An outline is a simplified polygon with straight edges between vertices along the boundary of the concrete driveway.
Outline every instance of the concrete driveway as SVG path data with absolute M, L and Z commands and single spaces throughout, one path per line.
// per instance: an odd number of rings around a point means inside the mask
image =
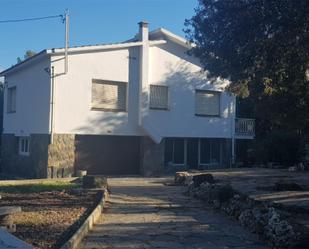
M 111 178 L 109 181 L 112 193 L 99 223 L 95 227 L 93 231 L 84 239 L 80 249 L 120 249 L 131 248 L 138 249 L 147 248 L 204 249 L 264 249 L 268 248 L 252 234 L 235 222 L 221 214 L 215 212 L 209 207 L 202 202 L 183 195 L 184 188 L 179 186 L 169 186 L 164 183 L 172 182 L 172 178 Z

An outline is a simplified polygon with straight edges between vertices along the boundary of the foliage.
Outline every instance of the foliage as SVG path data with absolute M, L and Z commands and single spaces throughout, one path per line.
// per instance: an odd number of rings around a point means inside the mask
M 191 51 L 202 60 L 201 61 L 204 66 L 212 75 L 225 77 L 230 79 L 232 83 L 230 89 L 239 95 L 245 97 L 250 95 L 257 105 L 259 117 L 266 118 L 276 125 L 293 125 L 297 128 L 309 127 L 308 115 L 309 93 L 309 85 L 305 77 L 307 66 L 309 62 L 309 14 L 309 1 L 271 0 L 245 0 L 233 1 L 211 0 L 200 0 L 199 6 L 196 10 L 196 14 L 191 19 L 186 21 L 188 37 L 198 45 Z
M 37 53 L 31 50 L 27 50 L 24 56 L 24 60 L 25 60 L 35 55 Z M 19 63 L 23 61 L 19 56 L 17 59 L 17 63 Z
M 53 191 L 69 189 L 76 188 L 78 185 L 75 183 L 60 181 L 45 181 L 47 182 L 43 182 L 24 184 L 0 184 L 0 193 L 2 192 L 11 193 L 35 193 L 47 191 Z
M 309 1 L 303 0 L 296 1 L 286 0 L 240 0 L 236 1 L 214 0 L 199 0 L 199 4 L 195 11 L 195 15 L 190 20 L 186 20 L 186 32 L 189 39 L 197 45 L 191 50 L 195 56 L 199 57 L 204 68 L 213 76 L 218 76 L 230 79 L 231 83 L 228 89 L 241 97 L 246 98 L 246 104 L 251 107 L 257 122 L 257 136 L 265 138 L 274 131 L 281 131 L 299 139 L 305 134 L 309 134 L 309 80 L 308 76 L 309 68 Z

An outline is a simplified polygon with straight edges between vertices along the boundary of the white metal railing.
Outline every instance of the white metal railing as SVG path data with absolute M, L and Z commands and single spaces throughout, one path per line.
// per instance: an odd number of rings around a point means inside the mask
M 254 119 L 240 118 L 236 118 L 235 121 L 235 134 L 239 136 L 254 136 L 255 134 L 255 121 Z

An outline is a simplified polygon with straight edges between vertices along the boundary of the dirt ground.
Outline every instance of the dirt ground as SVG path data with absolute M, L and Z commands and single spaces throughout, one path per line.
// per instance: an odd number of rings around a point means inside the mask
M 22 208 L 22 212 L 11 215 L 11 218 L 16 225 L 17 229 L 14 235 L 28 243 L 39 249 L 52 249 L 59 248 L 78 228 L 81 222 L 86 219 L 87 215 L 91 212 L 97 199 L 97 192 L 81 191 L 76 191 L 76 189 L 56 190 L 49 191 L 45 189 L 38 189 L 34 188 L 34 191 L 11 191 L 11 189 L 6 189 L 0 186 L 1 197 L 0 206 L 19 206 Z M 26 188 L 19 188 L 24 190 Z

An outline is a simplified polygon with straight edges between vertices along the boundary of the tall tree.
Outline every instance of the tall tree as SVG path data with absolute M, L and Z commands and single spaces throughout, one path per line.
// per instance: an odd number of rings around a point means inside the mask
M 25 52 L 24 59 L 25 60 L 35 55 L 37 53 L 31 50 L 28 50 Z M 22 60 L 19 56 L 17 59 L 17 63 L 20 63 Z
M 239 0 L 235 1 L 221 0 L 199 0 L 199 4 L 195 11 L 195 15 L 190 19 L 186 21 L 186 34 L 197 46 L 192 50 L 193 54 L 199 57 L 204 67 L 211 75 L 229 78 L 231 82 L 230 90 L 241 97 L 250 97 L 249 101 L 254 102 L 254 113 L 258 121 L 258 133 L 266 135 L 271 130 L 281 130 L 298 134 L 309 133 L 309 13 L 309 0 Z

